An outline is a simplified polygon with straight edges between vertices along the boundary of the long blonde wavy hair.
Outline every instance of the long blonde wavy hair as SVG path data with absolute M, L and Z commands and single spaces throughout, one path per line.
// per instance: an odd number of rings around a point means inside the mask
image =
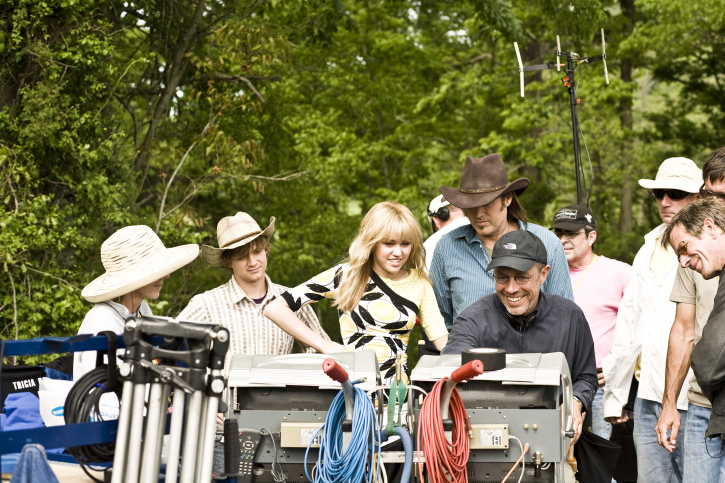
M 406 241 L 411 242 L 411 250 L 410 255 L 403 269 L 410 268 L 418 268 L 420 277 L 430 282 L 425 272 L 425 253 L 422 230 L 419 223 L 408 208 L 396 202 L 386 201 L 374 205 L 362 220 L 358 234 L 349 249 L 348 267 L 343 276 L 339 288 L 338 298 L 334 301 L 340 311 L 351 312 L 357 305 L 364 294 L 371 275 L 373 263 L 373 251 L 378 242 L 391 240 Z

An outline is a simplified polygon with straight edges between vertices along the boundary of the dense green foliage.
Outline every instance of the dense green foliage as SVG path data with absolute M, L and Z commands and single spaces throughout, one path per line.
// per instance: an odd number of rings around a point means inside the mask
M 390 199 L 406 204 L 418 216 L 426 233 L 425 207 L 440 185 L 457 185 L 465 156 L 501 152 L 511 177 L 528 176 L 533 184 L 521 200 L 535 222 L 546 225 L 558 208 L 576 201 L 568 94 L 555 70 L 526 74 L 526 98 L 520 98 L 513 41 L 519 42 L 526 65 L 554 61 L 557 33 L 562 37 L 562 48 L 593 56 L 601 52 L 599 29 L 605 28 L 611 85 L 605 86 L 601 64 L 581 66 L 580 118 L 592 165 L 591 205 L 600 222 L 597 252 L 631 262 L 644 234 L 660 223 L 654 201 L 635 181 L 654 176 L 660 161 L 671 156 L 689 156 L 701 165 L 708 153 L 725 143 L 725 56 L 725 13 L 717 0 L 683 1 L 492 0 L 487 2 L 334 0 L 329 2 L 299 1 L 140 0 L 132 2 L 80 0 L 16 0 L 0 3 L 0 329 L 5 338 L 74 334 L 90 305 L 80 297 L 80 289 L 103 271 L 98 252 L 103 239 L 127 224 L 146 224 L 156 229 L 167 246 L 189 243 L 216 243 L 216 221 L 238 211 L 250 212 L 263 226 L 272 215 L 278 220 L 268 273 L 278 283 L 295 285 L 343 258 L 363 213 L 376 202 Z M 224 283 L 228 275 L 198 261 L 174 274 L 152 306 L 157 314 L 177 315 L 192 295 Z M 323 302 L 318 311 L 331 335 L 339 333 L 334 312 Z M 583 149 L 587 181 L 590 165 Z

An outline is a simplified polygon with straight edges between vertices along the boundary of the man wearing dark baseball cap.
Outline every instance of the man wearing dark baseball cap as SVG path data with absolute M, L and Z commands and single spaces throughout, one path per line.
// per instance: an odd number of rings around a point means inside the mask
M 574 422 L 575 436 L 571 443 L 576 442 L 581 434 L 583 418 L 582 409 L 590 405 L 597 389 L 594 344 L 589 326 L 581 309 L 573 302 L 563 297 L 540 291 L 551 269 L 547 263 L 547 251 L 542 241 L 533 233 L 522 230 L 507 233 L 498 239 L 493 248 L 491 262 L 487 267 L 494 270 L 496 293 L 483 297 L 463 310 L 455 320 L 444 354 L 459 354 L 463 350 L 474 348 L 501 348 L 510 353 L 545 353 L 564 352 L 572 376 L 574 399 Z
M 606 382 L 601 369 L 603 359 L 609 354 L 616 324 L 618 311 L 630 278 L 631 266 L 625 263 L 594 254 L 593 246 L 597 238 L 597 223 L 592 210 L 576 204 L 564 207 L 555 214 L 552 229 L 562 243 L 569 268 L 569 272 L 576 302 L 585 314 L 594 340 L 596 363 L 599 387 L 595 395 L 591 408 L 592 420 L 591 431 L 601 437 L 609 440 L 611 433 L 611 424 L 604 419 L 603 400 L 603 387 Z

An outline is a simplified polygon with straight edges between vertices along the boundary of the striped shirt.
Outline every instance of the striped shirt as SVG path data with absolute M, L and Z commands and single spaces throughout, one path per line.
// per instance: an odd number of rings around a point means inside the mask
M 430 269 L 430 277 L 433 282 L 434 290 L 439 307 L 449 331 L 453 328 L 453 322 L 460 312 L 484 296 L 495 293 L 495 282 L 492 271 L 485 271 L 491 260 L 472 226 L 468 225 L 456 229 L 442 237 L 436 247 Z M 519 221 L 519 229 L 524 229 L 538 236 L 545 245 L 548 256 L 548 264 L 552 267 L 541 290 L 546 292 L 562 296 L 570 300 L 574 300 L 567 262 L 561 242 L 552 232 L 538 225 Z
M 273 322 L 263 315 L 263 311 L 270 302 L 289 289 L 283 286 L 275 284 L 265 275 L 268 290 L 266 299 L 259 305 L 246 295 L 233 276 L 228 283 L 194 297 L 178 317 L 179 320 L 196 321 L 221 325 L 230 331 L 230 347 L 225 358 L 225 370 L 229 369 L 231 357 L 236 354 L 262 354 L 279 355 L 291 353 L 294 339 Z M 326 340 L 330 340 L 322 328 L 312 309 L 305 306 L 296 313 L 297 317 L 311 329 Z M 315 350 L 299 343 L 305 353 L 317 352 Z

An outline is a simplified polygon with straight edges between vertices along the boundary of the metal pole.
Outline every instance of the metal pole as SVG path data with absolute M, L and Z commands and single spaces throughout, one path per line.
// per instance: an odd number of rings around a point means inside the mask
M 134 390 L 132 410 L 132 416 L 128 448 L 128 454 L 127 458 L 128 462 L 125 473 L 125 479 L 126 483 L 135 483 L 138 481 L 140 462 L 143 427 L 143 415 L 146 391 L 146 384 L 140 383 L 134 384 Z
M 193 483 L 196 472 L 196 460 L 197 452 L 196 448 L 198 444 L 201 414 L 202 400 L 205 393 L 201 390 L 196 390 L 189 398 L 188 408 L 186 414 L 186 419 L 182 463 L 182 467 L 180 483 Z
M 582 194 L 580 174 L 580 150 L 578 130 L 577 97 L 576 99 L 576 80 L 575 82 L 576 67 L 574 64 L 574 60 L 569 53 L 567 60 L 567 76 L 568 74 L 570 84 L 568 88 L 570 96 L 570 100 L 572 117 L 572 130 L 574 145 L 574 156 L 576 175 L 577 199 L 577 203 L 582 206 Z
M 205 428 L 200 446 L 202 447 L 202 451 L 200 463 L 200 473 L 199 482 L 206 483 L 211 480 L 213 463 L 213 456 L 215 443 L 216 423 L 217 411 L 219 403 L 219 397 L 207 396 L 208 401 L 206 415 L 205 414 L 206 421 Z
M 156 460 L 156 452 L 158 448 L 158 438 L 161 436 L 158 434 L 159 420 L 162 416 L 162 406 L 161 401 L 163 393 L 162 383 L 153 383 L 151 386 L 147 413 L 146 430 L 144 443 L 140 483 L 156 483 L 158 480 L 158 471 L 153 467 Z
M 160 467 L 162 459 L 162 455 L 168 411 L 168 400 L 171 387 L 169 384 L 164 384 L 162 387 L 161 408 L 158 429 L 158 439 L 156 453 L 156 457 L 154 463 L 156 478 L 158 480 L 160 472 Z
M 207 417 L 206 418 L 209 400 L 209 398 L 205 393 L 202 403 L 200 413 L 199 438 L 203 438 L 206 433 Z M 204 447 L 203 443 L 203 439 L 200 439 L 197 445 L 196 462 L 196 476 L 195 481 L 200 482 L 202 477 L 201 474 L 201 465 Z M 214 421 L 214 428 L 216 423 Z
M 179 457 L 181 442 L 181 436 L 183 425 L 185 402 L 185 394 L 181 389 L 175 388 L 172 407 L 172 413 L 170 425 L 170 438 L 167 459 L 166 482 L 176 482 L 178 474 Z
M 129 433 L 132 414 L 131 409 L 134 393 L 134 383 L 129 380 L 124 382 L 119 419 L 119 424 L 116 442 L 114 457 L 112 477 L 112 483 L 122 483 L 125 466 Z

